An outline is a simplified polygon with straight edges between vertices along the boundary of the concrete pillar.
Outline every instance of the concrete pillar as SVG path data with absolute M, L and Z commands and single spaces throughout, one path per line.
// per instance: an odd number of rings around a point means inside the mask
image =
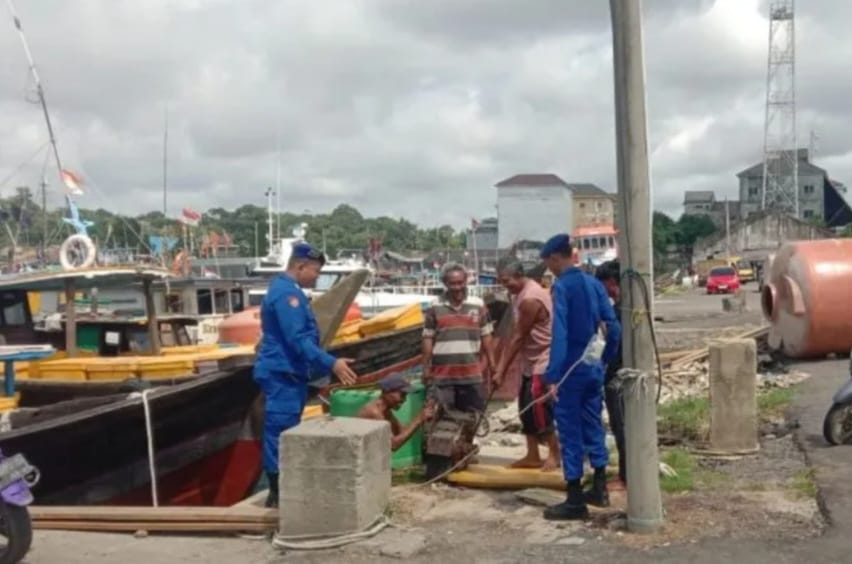
M 298 426 L 283 433 L 280 438 L 280 498 L 279 535 L 283 538 L 332 536 L 362 531 L 374 523 L 383 515 L 390 500 L 391 482 L 391 440 L 390 427 L 387 422 L 354 418 L 322 417 L 305 421 Z
M 722 454 L 746 454 L 755 452 L 759 449 L 758 436 L 758 419 L 756 389 L 757 375 L 757 358 L 756 343 L 754 339 L 719 339 L 711 342 L 709 346 L 710 422 L 710 450 Z

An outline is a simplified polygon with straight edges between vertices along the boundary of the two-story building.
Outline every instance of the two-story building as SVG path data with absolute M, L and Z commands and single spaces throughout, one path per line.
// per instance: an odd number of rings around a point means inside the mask
M 732 224 L 738 221 L 741 216 L 740 202 L 733 200 L 718 200 L 713 191 L 685 191 L 684 196 L 684 215 L 691 215 L 695 216 L 700 215 L 708 216 L 718 228 L 723 228 L 727 218 Z

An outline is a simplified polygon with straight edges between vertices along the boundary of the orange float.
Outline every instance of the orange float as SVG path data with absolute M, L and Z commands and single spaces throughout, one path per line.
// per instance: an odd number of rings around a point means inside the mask
M 244 345 L 252 345 L 257 343 L 260 337 L 260 306 L 255 306 L 238 313 L 229 316 L 219 324 L 219 344 L 234 343 Z M 360 319 L 362 315 L 361 309 L 356 303 L 352 303 L 347 311 L 344 322 Z
M 788 242 L 780 248 L 771 264 L 761 295 L 761 305 L 764 314 L 771 324 L 770 345 L 792 358 L 820 357 L 832 353 L 848 353 L 852 347 L 852 266 L 852 239 L 827 239 L 823 240 Z

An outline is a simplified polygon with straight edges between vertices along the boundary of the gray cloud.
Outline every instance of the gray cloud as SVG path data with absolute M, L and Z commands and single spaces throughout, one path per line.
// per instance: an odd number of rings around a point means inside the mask
M 93 186 L 80 204 L 131 213 L 161 208 L 163 109 L 168 104 L 170 210 L 263 203 L 264 188 L 275 183 L 276 146 L 280 147 L 282 206 L 293 211 L 329 209 L 345 201 L 369 214 L 403 216 L 428 225 L 446 222 L 465 226 L 471 218 L 494 214 L 495 182 L 518 172 L 553 171 L 569 181 L 589 181 L 614 190 L 615 166 L 611 43 L 608 2 L 579 0 L 469 0 L 465 1 L 351 0 L 328 2 L 253 0 L 237 3 L 212 0 L 19 1 L 19 10 L 47 89 L 65 162 L 85 174 Z M 685 189 L 713 189 L 734 196 L 735 173 L 761 158 L 767 22 L 763 0 L 645 0 L 649 120 L 655 207 L 677 215 Z M 820 133 L 818 161 L 840 180 L 852 181 L 852 142 L 848 137 L 847 22 L 852 6 L 840 0 L 817 3 L 799 3 L 799 123 L 803 145 L 812 127 Z M 38 107 L 26 102 L 26 63 L 10 22 L 0 33 L 0 101 L 5 133 L 0 140 L 0 179 L 10 173 L 47 139 Z M 7 194 L 18 184 L 37 184 L 44 160 L 40 154 L 1 190 Z

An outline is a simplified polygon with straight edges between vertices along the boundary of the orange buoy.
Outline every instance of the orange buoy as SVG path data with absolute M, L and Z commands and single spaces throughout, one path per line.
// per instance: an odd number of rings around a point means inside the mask
M 255 306 L 238 313 L 230 315 L 219 324 L 219 336 L 218 340 L 219 344 L 232 343 L 246 345 L 252 345 L 258 342 L 261 334 L 260 307 Z M 362 313 L 359 306 L 353 302 L 348 309 L 343 322 L 356 321 L 362 318 Z

